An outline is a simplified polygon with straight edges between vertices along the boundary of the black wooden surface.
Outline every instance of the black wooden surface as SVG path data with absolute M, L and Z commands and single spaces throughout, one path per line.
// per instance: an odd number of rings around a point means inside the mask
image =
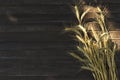
M 70 56 L 67 52 L 74 49 L 75 42 L 66 34 L 62 33 L 65 26 L 69 26 L 73 25 L 76 20 L 76 19 L 70 7 L 71 4 L 74 4 L 74 0 L 0 0 L 0 79 L 3 80 L 93 80 L 91 75 L 90 72 L 82 70 L 80 68 L 79 62 L 78 62 Z M 120 14 L 120 1 L 118 0 L 106 0 L 108 1 L 99 2 L 104 5 L 108 4 L 108 9 L 112 12 L 112 16 L 109 21 L 113 22 L 114 21 L 117 26 L 111 31 L 119 32 Z M 117 60 L 116 60 L 118 68 L 119 76 L 120 74 L 120 64 L 119 66 L 120 61 L 119 59 L 120 57 L 118 52 Z M 119 39 L 120 37 L 116 37 L 118 38 L 114 40 L 120 41 Z M 91 2 L 90 0 L 86 0 L 86 2 Z

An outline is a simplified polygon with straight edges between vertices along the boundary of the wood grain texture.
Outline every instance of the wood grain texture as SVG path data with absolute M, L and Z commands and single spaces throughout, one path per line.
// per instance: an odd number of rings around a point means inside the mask
M 75 4 L 75 0 L 0 0 L 0 53 L 0 79 L 3 80 L 79 80 L 92 80 L 92 76 L 90 72 L 86 71 L 80 69 L 81 64 L 71 57 L 68 53 L 69 52 L 73 50 L 75 50 L 75 45 L 76 43 L 69 34 L 64 32 L 64 28 L 67 26 L 71 26 L 75 25 L 77 21 L 75 15 L 74 15 L 70 6 L 71 5 Z M 104 0 L 105 1 L 99 1 L 100 4 L 105 5 L 107 4 L 107 6 L 110 11 L 112 16 L 109 18 L 110 22 L 110 24 L 114 24 L 112 28 L 109 29 L 112 31 L 110 31 L 113 41 L 116 41 L 119 45 L 120 43 L 120 23 L 120 8 L 119 10 L 120 5 L 120 1 L 118 0 L 109 0 L 108 2 Z M 120 60 L 119 61 L 120 56 L 118 52 L 116 60 L 118 68 L 118 72 L 120 76 L 120 64 L 119 66 Z M 92 2 L 89 0 L 85 0 L 87 3 Z

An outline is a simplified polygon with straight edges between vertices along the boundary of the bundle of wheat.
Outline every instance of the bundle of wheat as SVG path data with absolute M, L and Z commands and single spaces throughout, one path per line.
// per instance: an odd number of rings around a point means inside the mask
M 113 41 L 112 43 L 111 38 L 109 32 L 107 28 L 108 25 L 106 24 L 105 17 L 101 8 L 97 6 L 95 9 L 98 11 L 93 13 L 95 13 L 94 22 L 97 26 L 95 27 L 99 27 L 99 31 L 96 31 L 93 27 L 93 25 L 87 25 L 90 26 L 90 30 L 87 30 L 85 25 L 84 20 L 85 16 L 89 13 L 92 8 L 91 7 L 87 7 L 87 8 L 81 15 L 80 12 L 79 5 L 75 5 L 74 8 L 74 12 L 76 16 L 79 23 L 79 24 L 74 27 L 70 28 L 65 28 L 66 31 L 74 32 L 75 33 L 74 37 L 79 43 L 79 45 L 76 45 L 77 49 L 80 52 L 78 53 L 73 52 L 69 54 L 71 55 L 78 60 L 83 63 L 82 67 L 80 68 L 85 69 L 91 71 L 93 76 L 95 80 L 117 80 L 116 68 L 115 59 L 115 54 L 117 47 L 117 46 Z M 93 36 L 89 36 L 90 33 Z

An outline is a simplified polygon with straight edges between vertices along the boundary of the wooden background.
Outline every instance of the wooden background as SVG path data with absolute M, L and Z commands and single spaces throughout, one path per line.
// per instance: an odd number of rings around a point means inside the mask
M 74 4 L 74 0 L 0 0 L 0 79 L 3 80 L 93 80 L 90 72 L 86 71 L 80 69 L 80 65 L 77 61 L 67 54 L 67 52 L 74 49 L 75 42 L 67 35 L 69 34 L 64 34 L 63 31 L 64 27 L 69 25 L 70 26 L 76 22 L 76 19 L 70 7 L 71 4 Z M 120 39 L 120 34 L 119 36 L 120 30 L 120 0 L 104 0 L 102 4 L 107 5 L 112 15 L 110 19 L 109 20 L 113 23 L 115 24 L 115 28 L 111 28 L 111 33 L 113 37 L 113 40 L 117 42 L 119 45 Z M 120 56 L 119 51 L 116 58 L 116 59 L 118 70 L 118 74 L 120 77 L 120 59 L 119 61 Z M 86 0 L 87 2 L 91 2 L 91 0 Z

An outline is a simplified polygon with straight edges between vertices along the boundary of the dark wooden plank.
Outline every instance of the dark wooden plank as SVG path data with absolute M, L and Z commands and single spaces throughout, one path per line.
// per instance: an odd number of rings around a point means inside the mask
M 64 29 L 67 25 L 65 27 L 65 24 L 57 24 L 59 25 L 55 24 L 50 24 L 52 25 L 48 24 L 40 24 L 42 25 L 37 24 L 29 25 L 31 24 L 26 25 L 22 24 L 24 25 L 10 25 L 4 24 L 6 25 L 0 25 L 0 32 L 31 32 L 38 31 L 36 32 L 41 31 L 51 32 L 54 31 L 52 32 L 56 31 L 60 32 L 61 35 Z
M 43 15 L 37 14 L 15 14 L 17 15 L 13 15 L 17 18 L 18 18 L 18 23 L 23 21 L 23 23 L 36 22 L 36 23 L 39 22 L 40 23 L 41 22 L 54 21 L 54 22 L 57 21 L 55 22 L 60 21 L 62 22 L 63 21 L 68 21 L 66 20 L 71 21 L 72 21 L 76 18 L 72 15 L 64 14 L 41 14 Z M 3 18 L 2 20 L 4 20 Z M 58 16 L 59 16 L 59 17 L 58 18 Z M 2 17 L 1 16 L 1 18 L 2 18 Z
M 55 21 L 55 19 L 57 23 L 57 21 L 61 21 L 61 22 L 65 20 L 68 21 L 66 20 L 71 21 L 71 20 L 75 21 L 76 17 L 75 15 L 71 13 L 72 14 L 15 14 L 7 17 L 5 17 L 9 19 L 10 17 L 14 17 L 18 19 L 18 22 L 22 20 L 26 22 L 29 21 L 34 21 L 32 22 L 37 21 L 42 21 L 40 22 L 51 21 L 49 20 Z M 115 17 L 110 16 L 112 17 L 108 17 L 108 19 L 110 19 L 114 20 L 112 19 L 119 20 L 120 15 L 119 14 L 119 13 L 113 15 L 119 16 L 117 18 Z M 4 15 L 1 15 L 0 17 L 3 21 L 5 19 Z
M 46 79 L 50 80 L 48 78 L 48 76 L 1 76 L 0 79 L 5 80 L 48 80 Z
M 70 7 L 73 5 L 61 4 L 62 5 L 54 4 L 50 4 L 44 5 L 46 4 L 43 4 L 39 5 L 26 5 L 22 6 L 24 5 L 20 6 L 1 6 L 0 9 L 0 14 L 9 14 L 7 15 L 12 14 L 16 14 L 14 13 L 19 14 L 24 13 L 28 13 L 31 14 L 29 13 L 33 14 L 31 13 L 42 14 L 56 14 L 54 13 L 59 14 L 64 14 L 71 13 L 72 12 L 72 8 Z M 108 9 L 109 10 L 114 13 L 119 13 L 119 8 L 118 8 L 120 5 L 118 4 L 114 4 L 116 5 L 111 5 L 107 7 Z
M 16 14 L 27 13 L 32 13 L 43 14 L 47 14 L 45 13 L 50 14 L 54 13 L 58 14 L 63 13 L 61 14 L 68 13 L 69 13 L 70 7 L 70 6 L 63 4 L 65 5 L 60 4 L 62 5 L 46 5 L 42 4 L 44 5 L 35 5 L 31 6 L 31 5 L 26 6 L 28 5 L 22 6 L 1 6 L 0 9 L 0 14 L 9 14 L 7 15 L 11 14 L 9 15 L 13 14 L 18 13 Z
M 44 49 L 40 50 L 42 49 L 31 50 L 33 49 L 27 50 L 0 50 L 0 58 L 3 59 L 10 59 L 8 60 L 12 59 L 10 60 L 15 59 L 27 59 L 25 60 L 30 59 L 40 59 L 38 58 L 47 59 L 53 59 L 51 58 L 63 61 L 65 60 L 66 61 L 69 62 L 69 59 L 70 61 L 69 57 L 68 58 L 65 56 L 69 56 L 69 55 L 70 54 L 66 53 L 68 50 L 69 49 L 57 48 L 48 48 L 50 49 L 46 48 Z M 56 55 L 57 57 L 58 58 L 55 57 Z M 65 63 L 67 62 L 63 62 Z M 50 52 L 52 53 L 49 53 Z
M 48 76 L 46 75 L 42 76 L 38 75 L 34 76 L 33 75 L 29 76 L 22 76 L 18 75 L 14 76 L 1 76 L 0 80 L 1 79 L 6 80 L 10 79 L 8 80 L 79 80 L 77 79 L 81 80 L 85 79 L 83 80 L 90 80 L 94 79 L 92 78 L 90 73 L 85 71 L 82 73 L 87 75 L 84 76 L 82 75 L 81 74 L 76 76 L 75 75 L 63 76 Z
M 30 24 L 26 25 L 28 24 L 24 25 L 26 24 L 21 25 L 23 24 L 19 25 L 16 24 L 14 25 L 15 24 L 11 25 L 6 24 L 4 25 L 0 25 L 0 32 L 10 32 L 8 33 L 13 32 L 22 32 L 20 33 L 25 32 L 36 32 L 34 31 L 38 32 L 42 32 L 55 33 L 55 32 L 61 35 L 63 35 L 67 33 L 67 32 L 64 31 L 65 27 L 71 27 L 71 25 L 68 25 L 60 23 L 56 24 L 50 24 L 52 23 L 48 24 L 40 24 L 42 25 L 36 24 Z M 112 31 L 116 31 L 114 30 L 119 31 L 120 31 L 119 24 L 114 22 L 110 22 L 109 25 L 110 23 L 109 30 Z
M 56 14 L 50 14 L 46 15 L 48 14 L 36 15 L 29 15 L 25 14 L 27 15 L 16 15 L 15 20 L 14 19 L 13 21 L 14 17 L 12 19 L 12 15 L 11 17 L 6 17 L 1 15 L 0 18 L 0 24 L 3 25 L 13 25 L 11 24 L 15 25 L 18 24 L 16 25 L 21 25 L 26 24 L 24 25 L 28 24 L 30 25 L 33 24 L 31 25 L 35 24 L 33 25 L 37 24 L 41 25 L 46 24 L 59 24 L 57 25 L 62 24 L 75 24 L 77 21 L 75 16 L 73 15 L 65 15 L 67 14 L 63 15 L 62 14 L 58 15 L 60 14 L 56 15 L 58 14 L 54 15 Z M 119 17 L 115 18 L 114 16 L 113 18 L 109 18 L 108 17 L 109 21 L 114 21 L 118 23 L 119 23 L 120 20 Z M 60 18 L 57 17 L 59 16 Z M 31 16 L 33 17 L 30 17 Z
M 38 24 L 41 25 L 46 25 L 44 24 L 49 25 L 47 24 L 51 25 L 49 24 L 53 25 L 54 24 L 60 25 L 61 24 L 70 25 L 75 24 L 75 21 L 71 19 L 65 20 L 58 20 L 60 19 L 56 20 L 55 19 L 53 20 L 44 20 L 46 19 L 42 20 L 35 20 L 35 21 L 31 19 L 29 20 L 30 19 L 25 20 L 21 19 L 14 20 L 16 21 L 9 19 L 1 18 L 0 23 L 2 25 L 17 25 L 15 24 L 20 25 L 24 25 L 22 24 L 29 25 L 27 24 L 32 25 Z M 56 15 L 56 17 L 57 17 L 57 16 Z M 39 19 L 40 19 L 40 18 L 39 17 Z M 119 22 L 119 21 L 118 20 L 118 22 Z
M 15 43 L 14 41 L 14 43 L 8 42 L 10 43 L 7 42 L 5 43 L 1 43 L 0 46 L 0 50 L 31 50 L 29 49 L 33 50 L 37 50 L 40 49 L 38 50 L 51 49 L 59 49 L 64 48 L 65 49 L 72 48 L 72 44 L 69 44 L 68 42 L 64 43 L 66 42 L 63 43 L 61 42 L 59 43 L 57 42 L 52 44 L 52 42 L 39 42 L 41 43 L 37 42 L 36 43 L 34 42 L 27 42 L 23 43 L 19 42 Z M 71 46 L 70 47 L 70 45 L 71 45 Z
M 74 23 L 69 23 L 69 25 L 68 25 L 64 23 L 50 23 L 48 24 L 3 24 L 5 25 L 0 24 L 0 32 L 36 32 L 34 31 L 39 32 L 46 32 L 51 33 L 49 32 L 53 33 L 57 33 L 63 35 L 68 32 L 64 32 L 65 27 L 70 27 L 75 25 L 70 25 Z M 110 31 L 116 31 L 114 30 L 120 31 L 120 27 L 119 29 L 120 24 L 115 22 L 109 22 L 110 25 L 109 28 Z
M 2 5 L 20 5 L 27 4 L 25 5 L 30 4 L 30 5 L 35 4 L 72 4 L 76 2 L 73 0 L 33 0 L 35 1 L 31 0 L 13 0 L 9 1 L 9 0 L 4 1 L 6 0 L 1 0 L 0 3 L 2 3 Z M 100 1 L 98 0 L 98 3 L 116 3 L 114 4 L 120 3 L 120 1 L 118 0 L 111 0 L 107 1 L 103 0 Z M 85 0 L 85 2 L 90 3 L 91 2 L 92 4 L 92 1 L 90 0 Z
M 28 4 L 66 4 L 73 3 L 73 0 L 63 0 L 65 1 L 61 0 L 10 0 L 12 1 L 6 0 L 7 1 L 1 0 L 0 3 L 2 3 L 2 5 L 15 5 Z
M 70 37 L 69 37 L 66 35 L 60 34 L 60 32 L 58 31 L 54 31 L 50 32 L 49 30 L 49 32 L 43 31 L 37 31 L 39 32 L 35 31 L 33 32 L 1 32 L 0 35 L 0 41 L 4 41 L 2 42 L 7 41 L 24 41 L 22 42 L 26 41 L 25 42 L 29 41 L 27 42 L 32 41 L 66 41 L 67 38 L 69 40 L 67 41 L 71 41 Z
M 27 42 L 32 41 L 70 41 L 70 36 L 69 38 L 66 34 L 60 33 L 63 31 L 59 30 L 61 31 L 47 31 L 49 32 L 45 31 L 40 31 L 26 32 L 0 32 L 0 40 L 1 42 L 8 41 L 22 41 L 20 42 L 24 41 L 22 42 L 26 41 L 25 42 L 29 41 Z M 119 35 L 120 31 L 110 31 L 111 35 L 113 39 L 119 39 Z M 117 35 L 114 35 L 115 34 Z M 71 39 L 72 41 L 72 38 Z
M 42 14 L 66 14 L 71 13 L 72 10 L 70 6 L 71 6 L 73 5 L 61 4 L 46 4 L 34 5 L 30 4 L 32 5 L 28 5 L 24 4 L 26 5 L 23 5 L 19 6 L 21 5 L 12 6 L 8 6 L 4 5 L 6 6 L 1 6 L 0 9 L 0 14 L 9 14 L 7 15 L 16 14 L 26 13 L 31 14 L 29 13 L 33 14 L 31 13 Z M 119 13 L 119 8 L 118 8 L 120 5 L 118 4 L 109 4 L 109 6 L 107 6 L 108 10 L 109 10 L 113 13 Z
M 120 3 L 120 1 L 118 0 L 107 0 L 109 1 L 105 0 L 96 0 L 98 4 L 99 3 Z M 93 2 L 95 1 L 87 0 L 83 0 L 88 3 Z

